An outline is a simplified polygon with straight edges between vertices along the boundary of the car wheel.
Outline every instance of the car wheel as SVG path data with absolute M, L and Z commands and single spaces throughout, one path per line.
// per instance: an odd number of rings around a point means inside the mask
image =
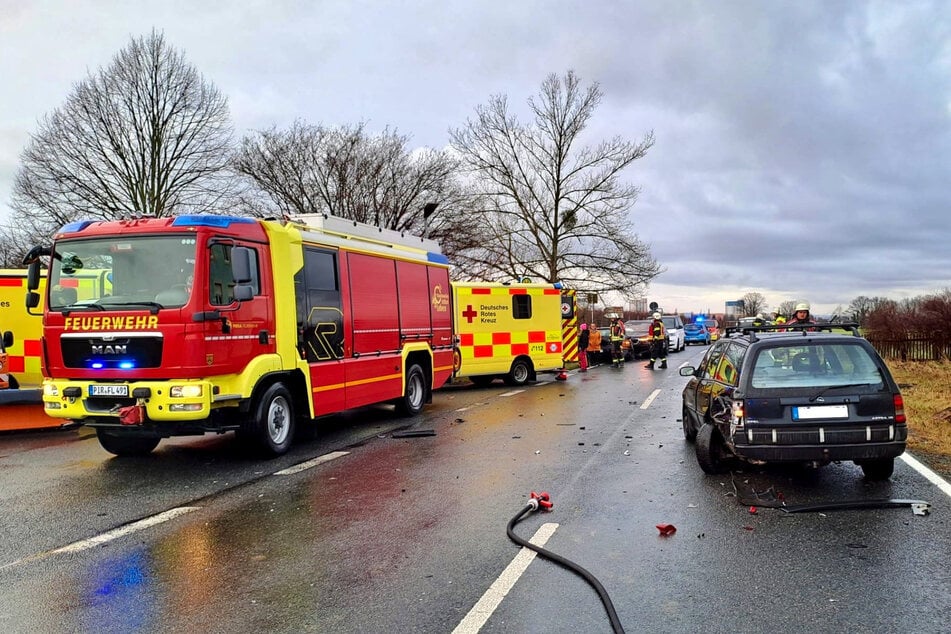
M 701 468 L 705 473 L 713 475 L 726 472 L 728 463 L 725 453 L 724 443 L 720 432 L 711 423 L 704 423 L 697 432 L 695 446 L 697 459 Z
M 688 408 L 684 404 L 682 411 L 682 422 L 685 440 L 688 442 L 695 442 L 697 435 L 697 431 L 689 414 Z
M 871 480 L 886 480 L 892 476 L 894 469 L 894 458 L 883 459 L 859 462 L 858 464 L 862 469 L 866 479 Z
M 118 434 L 103 428 L 97 428 L 97 437 L 102 447 L 108 452 L 118 456 L 141 456 L 149 453 L 156 448 L 160 441 L 160 438 L 141 437 L 131 436 L 124 434 Z
M 427 395 L 427 388 L 425 380 L 425 375 L 421 366 L 417 364 L 413 364 L 407 369 L 404 395 L 397 400 L 396 405 L 397 412 L 403 416 L 414 416 L 422 411 Z
M 507 385 L 514 386 L 520 386 L 525 384 L 529 379 L 531 375 L 531 367 L 529 362 L 525 359 L 519 358 L 513 362 L 510 372 L 504 377 L 504 381 Z

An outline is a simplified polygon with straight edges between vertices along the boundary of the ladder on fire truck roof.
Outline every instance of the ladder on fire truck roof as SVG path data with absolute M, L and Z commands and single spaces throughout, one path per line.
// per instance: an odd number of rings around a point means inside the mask
M 376 243 L 382 245 L 398 245 L 435 253 L 442 253 L 439 243 L 434 240 L 394 230 L 386 229 L 360 222 L 326 214 L 303 214 L 290 217 L 288 221 L 300 226 L 305 231 L 309 230 L 336 235 L 343 238 L 356 238 Z

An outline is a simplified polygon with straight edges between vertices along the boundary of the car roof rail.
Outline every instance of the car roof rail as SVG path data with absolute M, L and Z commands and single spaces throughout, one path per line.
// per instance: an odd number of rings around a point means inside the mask
M 757 340 L 757 333 L 782 332 L 800 332 L 804 336 L 811 332 L 831 332 L 835 330 L 849 331 L 853 336 L 861 337 L 859 330 L 860 324 L 856 322 L 825 322 L 823 323 L 812 323 L 774 324 L 758 326 L 738 326 L 727 328 L 726 332 L 727 337 L 738 334 L 742 336 L 748 336 L 751 342 Z

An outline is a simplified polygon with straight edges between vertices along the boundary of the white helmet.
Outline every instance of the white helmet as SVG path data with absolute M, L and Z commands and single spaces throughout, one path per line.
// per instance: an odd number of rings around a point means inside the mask
M 654 312 L 653 314 L 653 318 L 656 319 L 661 319 L 662 316 L 660 312 Z
M 810 304 L 807 302 L 800 302 L 796 304 L 795 309 L 796 312 L 801 311 L 810 311 Z

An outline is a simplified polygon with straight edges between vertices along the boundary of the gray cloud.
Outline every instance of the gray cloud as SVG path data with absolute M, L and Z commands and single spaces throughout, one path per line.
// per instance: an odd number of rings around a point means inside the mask
M 951 15 L 943 2 L 630 2 L 591 1 L 346 3 L 242 2 L 204 7 L 190 2 L 10 2 L 0 0 L 0 91 L 0 222 L 7 217 L 10 188 L 19 153 L 39 118 L 62 103 L 75 81 L 107 62 L 132 37 L 156 28 L 228 96 L 237 133 L 301 119 L 333 125 L 368 121 L 371 128 L 395 127 L 423 146 L 444 147 L 450 128 L 460 126 L 489 95 L 503 93 L 525 118 L 524 103 L 548 73 L 574 69 L 584 80 L 600 82 L 605 95 L 586 136 L 592 142 L 617 135 L 636 139 L 652 129 L 658 142 L 647 157 L 630 168 L 629 180 L 642 188 L 632 213 L 638 231 L 667 270 L 650 289 L 651 298 L 678 310 L 722 310 L 723 302 L 755 290 L 765 294 L 770 306 L 804 296 L 825 312 L 860 295 L 912 296 L 951 287 L 951 264 L 948 175 L 951 159 Z

